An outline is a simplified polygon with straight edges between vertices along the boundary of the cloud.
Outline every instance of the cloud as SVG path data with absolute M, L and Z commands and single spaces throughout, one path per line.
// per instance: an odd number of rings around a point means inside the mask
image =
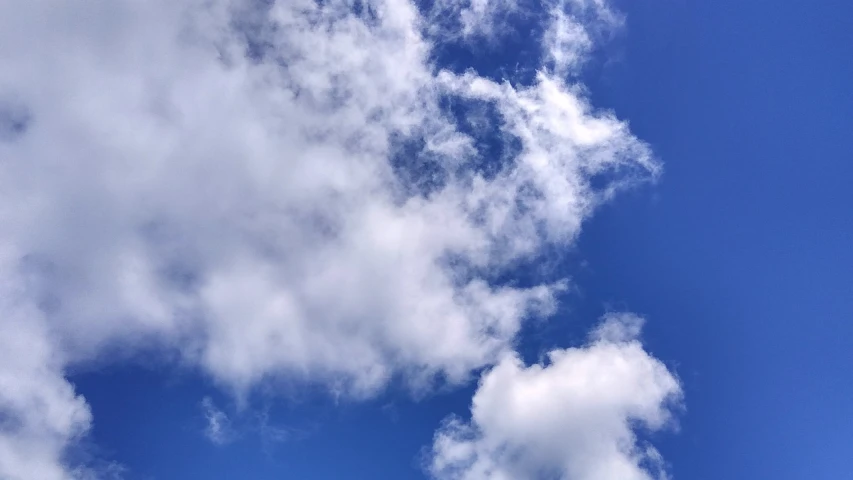
M 75 394 L 73 386 L 62 376 L 61 360 L 51 347 L 45 325 L 35 312 L 31 312 L 26 305 L 20 305 L 18 288 L 0 279 L 0 478 L 62 480 L 70 477 L 65 467 L 58 462 L 69 445 L 87 431 L 91 423 L 91 413 L 83 398 Z
M 624 20 L 603 0 L 563 0 L 549 5 L 550 22 L 542 41 L 546 65 L 558 75 L 564 76 L 574 74 L 584 62 L 597 39 L 618 28 Z
M 669 425 L 673 407 L 681 400 L 680 384 L 663 364 L 644 350 L 638 338 L 641 320 L 631 314 L 609 314 L 592 334 L 588 344 L 582 347 L 550 351 L 547 364 L 527 366 L 516 356 L 508 356 L 483 376 L 472 403 L 470 423 L 451 418 L 436 435 L 428 468 L 437 480 L 491 480 L 549 478 L 565 480 L 646 480 L 667 478 L 658 452 L 651 446 L 638 440 L 637 430 L 654 431 Z
M 431 33 L 440 35 L 447 40 L 477 40 L 495 43 L 502 36 L 511 31 L 511 18 L 527 13 L 530 8 L 515 0 L 436 0 L 431 7 L 430 16 L 430 27 Z
M 216 445 L 223 445 L 233 440 L 234 432 L 231 426 L 231 422 L 227 414 L 216 406 L 210 397 L 204 397 L 201 402 L 201 406 L 203 414 L 207 423 L 204 432 L 206 438 Z
M 76 365 L 127 360 L 140 351 L 174 353 L 238 395 L 247 395 L 257 384 L 283 378 L 322 384 L 352 398 L 369 397 L 397 376 L 417 391 L 439 382 L 458 383 L 508 355 L 525 318 L 551 315 L 565 281 L 547 282 L 523 287 L 495 282 L 499 275 L 540 255 L 545 247 L 570 244 L 595 207 L 626 186 L 656 177 L 659 166 L 623 121 L 596 109 L 554 68 L 543 68 L 533 85 L 498 83 L 471 73 L 451 74 L 430 60 L 438 40 L 422 35 L 430 20 L 405 0 L 368 2 L 359 8 L 348 2 L 218 0 L 70 2 L 37 1 L 0 3 L 0 199 L 0 382 L 0 478 L 71 479 L 84 475 L 64 455 L 92 423 L 88 407 L 64 376 Z M 445 105 L 448 98 L 465 105 L 489 105 L 498 115 L 484 119 L 498 141 L 519 145 L 497 171 L 485 173 L 480 166 L 493 161 Z M 565 38 L 547 48 L 581 51 Z

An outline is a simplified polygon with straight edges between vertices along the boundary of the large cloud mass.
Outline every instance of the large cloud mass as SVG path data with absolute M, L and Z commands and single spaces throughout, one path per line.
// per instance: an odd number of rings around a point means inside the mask
M 600 2 L 547 3 L 539 75 L 530 83 L 500 82 L 471 71 L 445 71 L 431 59 L 440 42 L 465 42 L 445 24 L 432 29 L 437 9 L 466 10 L 466 28 L 488 33 L 494 21 L 486 2 L 438 5 L 426 13 L 408 1 L 71 0 L 0 1 L 0 478 L 79 479 L 90 474 L 63 461 L 65 448 L 88 429 L 91 414 L 64 376 L 68 367 L 142 350 L 166 351 L 203 370 L 222 385 L 242 394 L 262 380 L 284 376 L 322 383 L 350 396 L 370 396 L 396 375 L 418 390 L 438 381 L 457 382 L 506 356 L 525 317 L 548 315 L 564 282 L 518 287 L 493 281 L 509 267 L 535 258 L 545 246 L 570 243 L 593 208 L 626 184 L 656 176 L 658 167 L 645 146 L 613 115 L 590 108 L 579 87 L 566 82 L 601 25 L 612 23 L 610 11 Z M 505 145 L 501 158 L 491 158 L 474 132 L 493 131 L 491 143 Z

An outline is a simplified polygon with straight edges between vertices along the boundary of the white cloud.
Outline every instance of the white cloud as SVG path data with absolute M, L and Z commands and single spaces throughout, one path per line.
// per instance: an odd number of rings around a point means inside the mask
M 223 445 L 233 440 L 235 433 L 231 425 L 231 421 L 226 413 L 217 407 L 210 397 L 203 397 L 201 404 L 201 409 L 206 421 L 206 425 L 204 432 L 206 438 L 216 445 Z
M 652 447 L 637 440 L 636 430 L 660 430 L 671 420 L 671 408 L 680 400 L 681 390 L 677 380 L 664 365 L 646 352 L 637 337 L 641 323 L 639 318 L 628 314 L 608 315 L 584 347 L 550 351 L 547 364 L 526 367 L 517 356 L 508 356 L 483 376 L 472 403 L 470 424 L 456 419 L 448 422 L 436 435 L 430 467 L 433 477 L 439 480 L 514 480 L 548 478 L 567 480 L 645 480 L 666 478 L 660 454 Z
M 617 29 L 623 22 L 622 17 L 612 10 L 605 0 L 561 0 L 547 4 L 550 22 L 542 40 L 542 45 L 545 67 L 559 77 L 572 76 L 578 72 L 598 39 Z
M 89 409 L 63 376 L 69 366 L 115 360 L 103 352 L 172 351 L 240 395 L 264 380 L 286 377 L 324 384 L 351 396 L 371 396 L 396 374 L 420 390 L 437 381 L 460 382 L 508 353 L 525 317 L 552 313 L 562 282 L 522 288 L 491 283 L 490 279 L 519 260 L 534 258 L 545 245 L 570 243 L 593 208 L 627 183 L 653 177 L 658 168 L 644 145 L 630 134 L 625 123 L 591 108 L 578 90 L 544 69 L 535 85 L 511 87 L 469 74 L 442 73 L 429 61 L 432 45 L 421 34 L 425 21 L 412 3 L 403 0 L 371 2 L 360 14 L 348 2 L 279 1 L 264 9 L 239 0 L 0 2 L 0 287 L 0 352 L 9 358 L 0 365 L 0 478 L 68 479 L 82 476 L 62 455 L 90 425 Z M 521 144 L 521 153 L 495 176 L 480 175 L 473 166 L 481 153 L 439 104 L 447 96 L 493 104 L 502 115 L 496 129 Z M 396 154 L 407 168 L 430 160 L 437 170 L 429 194 L 417 194 L 395 169 Z M 426 147 L 417 153 L 398 148 L 399 139 L 421 140 Z M 591 178 L 604 175 L 613 181 L 593 189 Z M 256 51 L 246 54 L 247 35 Z
M 73 387 L 63 378 L 61 353 L 55 350 L 49 338 L 49 331 L 41 315 L 28 304 L 22 286 L 0 275 L 0 478 L 59 480 L 70 478 L 65 468 L 57 462 L 67 446 L 87 430 L 91 422 L 91 414 L 83 398 L 76 395 Z M 11 268 L 8 253 L 0 245 L 0 273 Z

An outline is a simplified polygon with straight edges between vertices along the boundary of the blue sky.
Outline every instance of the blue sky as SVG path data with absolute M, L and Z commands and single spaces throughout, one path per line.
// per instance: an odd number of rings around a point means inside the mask
M 853 7 L 844 2 L 620 1 L 610 2 L 436 2 L 414 7 L 403 1 L 352 6 L 331 2 L 304 17 L 295 3 L 159 2 L 117 2 L 110 8 L 8 3 L 0 7 L 0 46 L 0 71 L 0 234 L 0 461 L 0 478 L 21 479 L 524 479 L 672 479 L 841 478 L 853 468 L 853 358 L 853 283 L 852 159 Z

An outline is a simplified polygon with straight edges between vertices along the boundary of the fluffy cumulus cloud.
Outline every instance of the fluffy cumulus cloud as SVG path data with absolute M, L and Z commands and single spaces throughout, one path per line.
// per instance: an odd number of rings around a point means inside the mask
M 517 264 L 535 259 L 548 246 L 570 244 L 596 206 L 627 185 L 656 176 L 659 166 L 621 120 L 591 107 L 571 77 L 597 31 L 610 21 L 600 0 L 547 3 L 539 73 L 532 83 L 500 82 L 472 71 L 444 70 L 432 53 L 444 42 L 459 42 L 446 23 L 432 29 L 435 10 L 407 1 L 222 0 L 0 1 L 0 292 L 0 478 L 62 480 L 92 475 L 72 465 L 65 454 L 92 422 L 88 407 L 64 376 L 77 365 L 126 359 L 141 351 L 169 353 L 240 395 L 260 383 L 286 378 L 319 383 L 351 397 L 370 397 L 396 376 L 415 389 L 467 380 L 472 372 L 505 358 L 525 318 L 550 315 L 564 281 L 518 286 L 494 280 Z M 494 21 L 489 1 L 453 7 L 467 11 L 466 28 L 487 32 Z M 494 144 L 514 145 L 498 158 L 475 137 L 488 129 Z M 636 352 L 634 344 L 606 345 L 601 351 Z M 490 378 L 520 368 L 503 359 Z M 486 108 L 496 114 L 477 117 L 474 112 Z
M 483 377 L 473 400 L 470 424 L 451 419 L 436 435 L 430 468 L 436 480 L 477 480 L 544 479 L 574 480 L 646 480 L 666 478 L 660 455 L 652 446 L 638 442 L 635 429 L 658 430 L 670 423 L 672 407 L 677 405 L 681 395 L 679 383 L 663 364 L 645 352 L 638 338 L 641 320 L 632 314 L 608 315 L 584 347 L 550 351 L 545 365 L 526 366 L 515 356 L 507 356 Z
M 84 400 L 75 394 L 74 389 L 63 377 L 61 355 L 52 347 L 46 325 L 23 299 L 21 289 L 3 278 L 0 282 L 0 374 L 0 478 L 22 479 L 26 478 L 63 479 L 69 475 L 59 461 L 67 444 L 86 432 L 91 422 L 91 414 Z M 0 272 L 9 267 L 8 263 L 1 263 Z

